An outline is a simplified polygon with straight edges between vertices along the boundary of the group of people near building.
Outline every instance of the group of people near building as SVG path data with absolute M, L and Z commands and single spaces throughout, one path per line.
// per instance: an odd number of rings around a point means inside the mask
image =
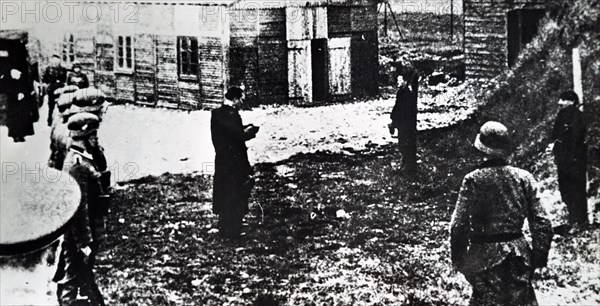
M 474 289 L 470 305 L 537 305 L 532 283 L 534 269 L 546 266 L 553 230 L 546 211 L 540 202 L 536 188 L 536 182 L 532 174 L 509 163 L 508 158 L 512 148 L 510 131 L 502 123 L 491 121 L 482 125 L 473 145 L 481 153 L 482 165 L 464 177 L 450 225 L 451 259 L 454 267 L 464 275 Z M 50 166 L 71 176 L 79 187 L 79 195 L 75 194 L 67 183 L 58 186 L 79 199 L 76 203 L 64 204 L 66 209 L 75 205 L 73 216 L 53 219 L 60 224 L 47 233 L 42 227 L 24 242 L 29 247 L 36 246 L 44 251 L 27 254 L 37 254 L 34 260 L 55 261 L 51 254 L 58 253 L 57 268 L 53 279 L 57 284 L 57 297 L 60 305 L 86 304 L 105 305 L 94 278 L 93 267 L 104 231 L 105 218 L 109 209 L 109 195 L 110 177 L 103 148 L 99 144 L 97 131 L 101 124 L 105 107 L 105 97 L 100 90 L 91 87 L 78 66 L 67 80 L 66 70 L 60 66 L 60 58 L 54 57 L 44 76 L 49 107 L 48 123 L 52 128 Z M 211 114 L 211 135 L 216 154 L 213 195 L 213 212 L 218 216 L 219 234 L 228 239 L 239 238 L 243 230 L 242 221 L 248 210 L 248 203 L 254 183 L 252 167 L 249 162 L 246 143 L 257 135 L 259 127 L 243 123 L 239 111 L 244 102 L 244 87 L 233 86 L 227 90 L 224 103 Z M 569 91 L 562 94 L 559 100 L 564 107 L 560 110 L 551 136 L 562 197 L 569 210 L 571 222 L 581 228 L 587 224 L 587 204 L 585 171 L 586 163 L 585 125 L 576 93 Z M 418 74 L 410 69 L 398 77 L 398 90 L 389 128 L 392 133 L 397 129 L 400 152 L 402 157 L 402 171 L 411 174 L 417 171 L 416 154 Z M 21 242 L 14 244 L 9 238 L 2 236 L 2 251 L 13 250 L 6 254 L 14 256 Z M 56 205 L 57 196 L 49 196 L 53 200 L 46 203 L 30 203 L 34 209 L 45 210 L 47 205 Z M 526 240 L 522 230 L 527 219 L 532 238 L 531 246 Z M 53 243 L 60 228 L 62 235 L 60 246 Z M 28 263 L 17 260 L 7 265 Z M 13 80 L 19 80 L 18 74 L 13 74 Z M 16 98 L 24 98 L 17 93 Z M 16 227 L 24 225 L 10 224 Z
M 49 256 L 55 269 L 52 280 L 57 284 L 57 300 L 60 305 L 104 305 L 104 300 L 96 283 L 93 270 L 95 260 L 105 233 L 105 219 L 109 211 L 111 174 L 108 169 L 103 147 L 99 143 L 97 132 L 102 121 L 102 117 L 106 109 L 106 96 L 99 90 L 90 86 L 86 74 L 82 72 L 80 64 L 74 64 L 70 73 L 61 65 L 59 55 L 54 55 L 43 75 L 43 79 L 49 111 L 47 122 L 51 129 L 50 155 L 48 165 L 61 176 L 71 178 L 67 181 L 76 183 L 80 193 L 70 195 L 77 198 L 75 213 L 63 224 L 53 230 L 62 232 L 59 244 L 45 248 L 44 255 L 36 260 L 45 260 L 44 256 Z M 42 232 L 43 228 L 32 230 L 37 234 L 25 243 L 39 243 L 47 240 L 47 233 Z M 32 207 L 44 211 L 46 203 L 27 203 Z M 49 195 L 52 204 L 63 197 L 59 194 Z M 26 96 L 31 100 L 37 113 L 38 105 L 33 96 Z M 39 188 L 44 189 L 46 182 L 38 182 Z M 65 203 L 65 210 L 76 204 L 69 204 Z M 33 199 L 26 198 L 21 201 L 26 202 Z M 65 183 L 65 189 L 72 188 Z
M 73 71 L 63 84 L 64 69 L 60 65 L 60 59 L 54 56 L 52 64 L 46 71 L 43 81 L 48 82 L 48 103 L 49 107 L 48 124 L 51 128 L 51 153 L 48 164 L 52 167 L 70 175 L 78 184 L 82 194 L 79 211 L 69 225 L 61 245 L 57 271 L 53 279 L 57 284 L 57 298 L 61 305 L 71 305 L 75 303 L 88 303 L 92 305 L 104 305 L 104 301 L 94 277 L 93 268 L 105 230 L 105 219 L 109 210 L 109 193 L 111 173 L 108 169 L 103 147 L 99 143 L 97 132 L 102 121 L 102 117 L 106 109 L 106 96 L 98 89 L 90 87 L 86 76 L 79 65 L 74 65 Z
M 451 259 L 454 267 L 464 275 L 474 289 L 469 305 L 538 305 L 532 284 L 533 270 L 546 266 L 553 235 L 553 230 L 548 213 L 540 201 L 534 177 L 527 171 L 511 165 L 508 159 L 513 146 L 509 130 L 502 123 L 491 121 L 483 125 L 473 144 L 480 153 L 483 161 L 478 169 L 464 177 L 450 225 L 451 239 Z M 238 112 L 244 97 L 243 88 L 233 87 L 227 91 L 225 104 L 212 112 L 211 131 L 216 154 L 213 199 L 213 210 L 219 217 L 219 228 L 224 237 L 233 238 L 240 236 L 243 216 L 248 212 L 248 199 L 253 184 L 252 169 L 248 161 L 246 141 L 254 138 L 259 128 L 250 125 L 244 125 Z M 560 95 L 559 104 L 564 106 L 558 114 L 551 137 L 562 197 L 568 208 L 571 224 L 576 228 L 585 227 L 587 222 L 586 163 L 585 125 L 577 96 L 572 90 Z M 401 172 L 413 175 L 417 169 L 416 151 L 418 84 L 418 75 L 413 69 L 409 69 L 399 75 L 396 102 L 391 114 L 390 132 L 398 131 L 399 152 L 402 159 Z M 528 221 L 532 242 L 531 247 L 523 234 L 524 220 Z

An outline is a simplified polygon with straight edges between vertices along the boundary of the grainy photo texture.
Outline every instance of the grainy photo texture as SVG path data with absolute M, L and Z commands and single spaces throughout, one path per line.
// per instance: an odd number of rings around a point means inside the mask
M 596 0 L 194 0 L 182 1 L 4 0 L 0 1 L 0 305 L 576 305 L 600 305 L 600 3 Z

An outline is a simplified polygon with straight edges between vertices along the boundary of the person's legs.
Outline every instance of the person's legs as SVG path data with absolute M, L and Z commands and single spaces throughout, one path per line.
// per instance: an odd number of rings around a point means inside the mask
M 492 268 L 473 275 L 465 276 L 473 288 L 473 293 L 468 305 L 537 305 L 536 297 L 531 284 L 531 269 L 525 265 L 524 259 L 518 257 L 510 256 L 500 264 Z
M 416 132 L 409 126 L 402 126 L 398 128 L 398 136 L 399 150 L 402 156 L 402 169 L 409 173 L 416 171 Z
M 532 284 L 532 279 L 533 273 L 532 269 L 525 264 L 525 260 L 523 258 L 511 256 L 506 261 L 508 264 L 504 272 L 504 279 L 503 281 L 506 285 L 505 292 L 509 294 L 505 294 L 505 305 L 538 305 L 534 290 Z
M 588 224 L 587 199 L 587 180 L 585 168 L 585 164 L 581 165 L 577 165 L 572 177 L 573 191 L 572 199 L 573 203 L 573 218 L 576 223 L 581 226 L 585 226 Z
M 82 277 L 82 273 L 85 269 L 83 259 L 83 255 L 74 244 L 63 241 L 62 248 L 59 260 L 65 264 L 59 266 L 64 270 L 56 272 L 59 279 L 54 280 L 58 282 L 57 289 L 57 297 L 60 305 L 70 305 L 78 300 L 78 293 L 83 281 Z
M 56 101 L 55 102 L 56 97 L 54 93 L 54 92 L 58 87 L 54 85 L 49 85 L 48 88 L 47 92 L 48 100 L 48 116 L 47 123 L 48 121 L 48 126 L 51 126 L 52 122 L 52 115 L 55 107 Z
M 407 145 L 405 150 L 406 154 L 405 153 L 406 159 L 406 170 L 412 172 L 416 171 L 417 165 L 417 139 L 416 130 L 411 130 L 406 133 L 407 135 Z
M 572 168 L 565 166 L 557 166 L 559 188 L 561 195 L 561 197 L 567 208 L 569 212 L 569 221 L 571 225 L 576 224 L 577 209 L 575 204 L 576 200 L 576 196 L 575 192 L 576 186 L 575 181 L 576 179 L 572 172 Z
M 228 199 L 230 202 L 225 210 L 224 208 L 219 215 L 219 231 L 221 235 L 226 238 L 239 238 L 241 233 L 242 225 L 242 220 L 245 213 L 244 205 L 246 205 L 240 194 L 236 194 Z

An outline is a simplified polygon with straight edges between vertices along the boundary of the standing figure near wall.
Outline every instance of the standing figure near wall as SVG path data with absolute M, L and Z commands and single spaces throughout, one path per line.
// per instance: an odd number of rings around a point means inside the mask
M 14 142 L 24 142 L 26 136 L 34 135 L 34 128 L 33 123 L 36 119 L 37 111 L 37 103 L 34 96 L 33 84 L 28 79 L 22 72 L 16 69 L 11 69 L 10 74 L 3 82 L 2 86 L 6 86 L 6 90 L 8 95 L 7 112 L 7 118 L 8 136 L 13 138 Z
M 395 129 L 398 129 L 398 138 L 399 150 L 402 156 L 402 170 L 409 174 L 417 170 L 417 122 L 418 86 L 418 76 L 414 69 L 408 69 L 398 77 L 398 89 L 396 97 L 396 102 L 391 113 L 390 131 L 393 135 Z
M 252 169 L 248 159 L 246 141 L 254 138 L 259 128 L 252 125 L 243 125 L 238 111 L 244 100 L 244 91 L 238 87 L 231 87 L 226 94 L 226 100 L 221 107 L 212 111 L 211 124 L 212 139 L 215 150 L 215 170 L 213 192 L 213 212 L 219 216 L 219 224 L 220 234 L 227 238 L 235 238 L 240 237 L 243 217 L 248 211 L 248 200 L 253 186 Z
M 66 81 L 67 75 L 67 71 L 61 64 L 60 55 L 54 54 L 50 61 L 50 66 L 46 68 L 45 72 L 43 76 L 42 81 L 45 85 L 46 89 L 46 93 L 48 97 L 48 126 L 51 126 L 52 122 L 52 117 L 57 97 L 54 93 L 55 90 L 64 86 Z

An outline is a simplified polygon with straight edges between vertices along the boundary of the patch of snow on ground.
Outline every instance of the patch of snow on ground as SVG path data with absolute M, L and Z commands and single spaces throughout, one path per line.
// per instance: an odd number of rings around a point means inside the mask
M 166 172 L 175 173 L 190 173 L 194 172 L 211 174 L 214 170 L 214 153 L 210 133 L 210 111 L 194 111 L 190 112 L 159 108 L 148 108 L 129 105 L 111 105 L 105 115 L 99 131 L 99 139 L 104 148 L 115 181 L 125 181 L 150 175 L 160 175 Z M 248 141 L 250 163 L 273 162 L 284 160 L 296 154 L 327 150 L 339 153 L 343 148 L 364 149 L 369 145 L 383 145 L 397 141 L 389 133 L 387 126 L 390 121 L 389 116 L 395 99 L 380 99 L 371 101 L 306 108 L 287 106 L 268 106 L 240 112 L 245 125 L 251 123 L 261 127 L 256 139 Z M 35 124 L 36 135 L 28 138 L 26 143 L 14 143 L 7 135 L 7 127 L 0 127 L 1 158 L 3 163 L 18 165 L 19 173 L 35 167 L 44 169 L 49 156 L 49 139 L 50 129 L 45 123 L 47 107 L 40 108 L 40 122 Z M 469 116 L 471 109 L 464 108 L 447 112 L 423 112 L 418 115 L 420 130 L 447 126 Z M 422 99 L 422 104 L 431 104 L 431 99 Z

